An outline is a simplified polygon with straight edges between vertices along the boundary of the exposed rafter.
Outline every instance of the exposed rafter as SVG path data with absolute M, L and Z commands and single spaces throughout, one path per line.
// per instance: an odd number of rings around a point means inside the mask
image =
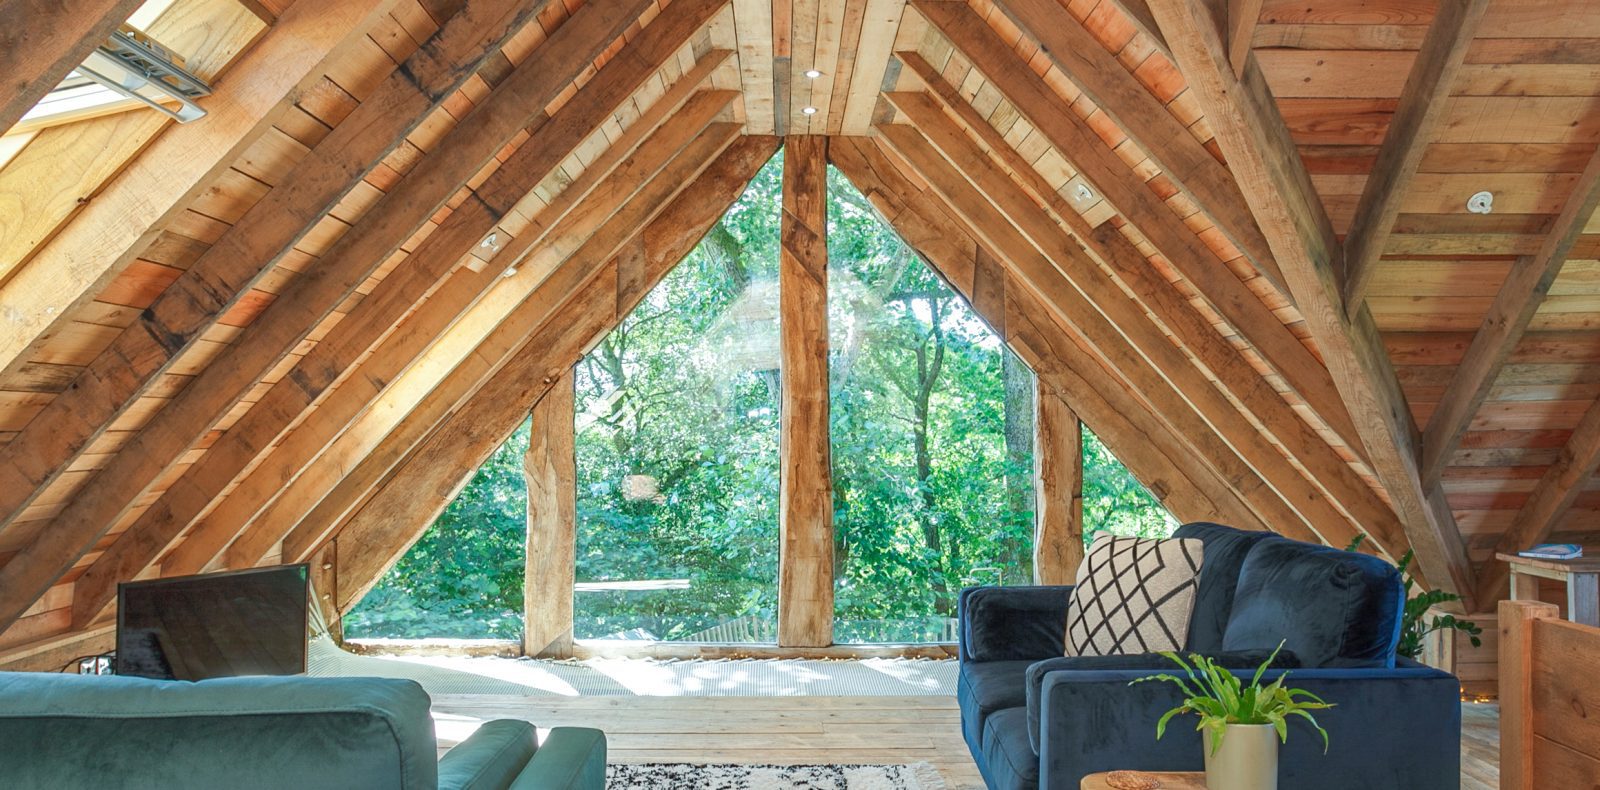
M 1513 349 L 1518 344 L 1564 264 L 1578 237 L 1600 206 L 1600 149 L 1595 150 L 1552 226 L 1544 236 L 1537 253 L 1514 264 L 1465 354 L 1439 404 L 1429 420 L 1422 437 L 1421 473 L 1425 484 L 1435 485 L 1457 447 L 1471 420 L 1483 404 Z
M 1418 431 L 1370 311 L 1362 307 L 1347 324 L 1336 272 L 1339 250 L 1332 226 L 1255 60 L 1247 63 L 1242 79 L 1234 75 L 1212 8 L 1203 0 L 1152 0 L 1151 6 L 1179 66 L 1205 110 L 1230 165 L 1289 282 L 1297 304 L 1368 449 L 1373 469 L 1391 497 L 1422 569 L 1435 585 L 1463 596 L 1469 608 L 1476 589 L 1465 546 L 1443 493 L 1423 486 L 1419 472 Z
M 1065 101 L 1039 80 L 1027 63 L 965 5 L 929 2 L 919 6 L 930 22 L 974 64 L 1067 161 L 1137 228 L 1297 392 L 1352 446 L 1359 446 L 1358 432 L 1338 397 L 1325 367 L 1264 303 L 1259 299 L 1101 139 Z
M 706 139 L 721 142 L 727 149 L 715 161 L 698 163 L 701 173 L 671 183 L 672 191 L 683 195 L 670 203 L 660 200 L 618 217 L 572 257 L 588 273 L 579 287 L 566 291 L 566 298 L 552 299 L 537 330 L 519 347 L 509 350 L 505 365 L 410 454 L 371 501 L 334 535 L 341 561 L 340 610 L 347 611 L 398 557 L 394 546 L 410 546 L 486 457 L 523 421 L 529 404 L 563 376 L 588 349 L 625 318 L 661 277 L 687 255 L 777 149 L 775 137 L 747 137 L 736 140 L 712 131 Z M 641 272 L 622 274 L 614 254 L 630 240 L 614 235 L 620 232 L 642 239 L 642 255 L 626 256 Z
M 1368 287 L 1400 211 L 1402 201 L 1446 111 L 1451 88 L 1490 0 L 1444 0 L 1440 5 L 1408 77 L 1357 207 L 1342 248 L 1343 298 L 1346 311 L 1352 315 L 1364 303 Z
M 685 0 L 683 12 L 648 27 L 601 69 L 589 85 L 593 101 L 573 102 L 530 127 L 530 137 L 479 188 L 414 250 L 403 268 L 385 279 L 339 322 L 339 333 L 321 342 L 289 375 L 281 378 L 199 463 L 171 487 L 79 580 L 74 597 L 74 619 L 81 624 L 94 619 L 115 594 L 115 581 L 147 568 L 260 454 L 278 443 L 305 412 L 388 336 L 424 295 L 435 320 L 423 331 L 406 334 L 406 349 L 390 349 L 392 366 L 414 357 L 439 328 L 450 325 L 492 285 L 499 272 L 463 273 L 447 287 L 440 285 L 453 268 L 537 185 L 681 46 L 722 4 L 722 0 Z M 541 106 L 580 70 L 578 58 L 564 52 L 553 62 L 536 54 L 521 67 L 542 73 L 542 102 L 527 101 L 528 106 Z M 702 124 L 734 98 L 725 92 L 698 107 Z M 340 397 L 347 415 L 363 403 L 350 391 Z M 468 159 L 456 182 L 466 181 L 477 168 Z M 573 35 L 586 35 L 578 15 L 565 24 L 576 27 Z M 366 381 L 391 381 L 391 374 L 368 374 Z M 560 29 L 547 45 L 560 50 Z M 714 55 L 707 69 L 723 59 Z M 433 155 L 448 153 L 448 144 Z
M 1043 53 L 1161 167 L 1162 173 L 1189 191 L 1222 231 L 1281 294 L 1288 295 L 1282 276 L 1266 242 L 1228 170 L 1202 145 L 1201 141 L 1080 24 L 1064 16 L 1057 0 L 996 0 L 999 6 L 1026 34 L 1039 42 Z M 917 0 L 917 7 L 923 10 L 934 4 L 933 0 Z

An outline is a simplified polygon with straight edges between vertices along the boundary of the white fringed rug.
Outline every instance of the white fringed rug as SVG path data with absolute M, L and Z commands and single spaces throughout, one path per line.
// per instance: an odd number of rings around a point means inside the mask
M 926 762 L 909 765 L 820 765 L 798 766 L 659 764 L 612 765 L 607 768 L 607 790 L 944 790 L 947 786 L 935 768 Z

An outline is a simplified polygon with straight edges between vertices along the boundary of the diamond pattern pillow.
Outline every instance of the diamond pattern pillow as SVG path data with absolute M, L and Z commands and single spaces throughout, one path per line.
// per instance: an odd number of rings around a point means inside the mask
M 1196 539 L 1159 540 L 1101 535 L 1095 539 L 1078 571 L 1067 614 L 1065 656 L 1094 655 L 1116 655 L 1181 650 L 1186 641 L 1203 559 L 1203 541 Z

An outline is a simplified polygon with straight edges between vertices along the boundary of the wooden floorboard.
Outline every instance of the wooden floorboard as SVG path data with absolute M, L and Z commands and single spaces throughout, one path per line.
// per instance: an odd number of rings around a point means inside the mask
M 524 719 L 544 728 L 563 726 L 598 727 L 606 732 L 612 762 L 775 764 L 863 763 L 878 764 L 932 763 L 953 788 L 982 787 L 982 781 L 961 740 L 956 700 L 941 696 L 711 697 L 575 697 L 468 695 L 438 695 L 433 704 L 442 749 L 454 744 L 479 722 L 499 718 Z M 1463 707 L 1462 790 L 1496 790 L 1498 786 L 1498 714 L 1495 705 L 1468 704 Z

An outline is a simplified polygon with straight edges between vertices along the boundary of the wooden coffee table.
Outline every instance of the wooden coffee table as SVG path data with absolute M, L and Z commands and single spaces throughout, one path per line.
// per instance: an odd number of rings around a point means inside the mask
M 1159 781 L 1158 790 L 1206 790 L 1204 772 L 1186 772 L 1174 773 L 1129 771 L 1123 772 L 1097 773 L 1085 777 L 1080 784 L 1081 790 L 1122 790 L 1118 784 L 1112 784 L 1110 778 L 1115 774 L 1129 774 L 1139 777 Z

